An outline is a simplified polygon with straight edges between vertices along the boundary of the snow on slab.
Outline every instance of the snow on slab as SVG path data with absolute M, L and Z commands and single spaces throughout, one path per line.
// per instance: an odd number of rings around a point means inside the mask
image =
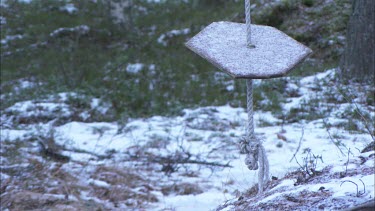
M 248 48 L 246 40 L 246 24 L 227 22 L 214 22 L 208 26 L 197 35 L 191 39 L 186 44 L 187 47 L 199 55 L 206 59 L 219 68 L 236 78 L 250 78 L 255 79 L 279 77 L 285 75 L 304 59 L 312 52 L 310 49 L 294 40 L 282 32 L 272 27 L 256 25 L 252 25 L 252 43 L 256 48 Z

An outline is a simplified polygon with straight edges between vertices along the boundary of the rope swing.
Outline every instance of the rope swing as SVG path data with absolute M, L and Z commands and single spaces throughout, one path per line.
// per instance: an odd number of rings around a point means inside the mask
M 246 154 L 245 163 L 250 170 L 258 170 L 258 193 L 262 193 L 269 180 L 269 165 L 264 148 L 261 142 L 255 135 L 254 130 L 253 107 L 253 83 L 252 79 L 264 79 L 280 77 L 285 75 L 294 68 L 310 54 L 312 50 L 294 40 L 284 33 L 272 27 L 257 25 L 251 25 L 251 20 L 250 11 L 251 7 L 250 0 L 245 0 L 245 4 L 246 24 L 222 21 L 212 23 L 192 38 L 186 44 L 187 47 L 220 69 L 226 72 L 235 78 L 246 79 L 247 91 L 247 103 L 248 121 L 246 124 L 246 135 L 240 141 L 240 154 Z

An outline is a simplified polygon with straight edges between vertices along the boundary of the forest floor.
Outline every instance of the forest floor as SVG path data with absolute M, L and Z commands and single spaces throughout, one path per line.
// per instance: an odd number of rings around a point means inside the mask
M 320 209 L 339 210 L 374 200 L 374 157 L 373 132 L 374 106 L 367 102 L 368 98 L 358 90 L 374 88 L 353 85 L 348 96 L 339 87 L 335 77 L 337 71 L 333 69 L 318 74 L 293 80 L 286 80 L 286 91 L 290 96 L 283 104 L 283 115 L 274 115 L 269 112 L 255 111 L 256 134 L 262 140 L 269 160 L 271 181 L 262 195 L 256 195 L 257 172 L 248 170 L 244 163 L 244 156 L 239 154 L 238 142 L 244 135 L 247 115 L 244 109 L 225 106 L 185 109 L 177 116 L 158 116 L 130 119 L 123 125 L 113 122 L 86 122 L 81 120 L 108 109 L 99 99 L 91 99 L 91 110 L 80 110 L 80 107 L 71 103 L 75 98 L 76 93 L 60 93 L 41 100 L 19 102 L 1 111 L 1 210 L 198 210 L 316 210 Z M 18 89 L 27 89 L 35 84 L 27 81 L 19 81 Z M 262 79 L 255 83 L 263 83 Z M 302 115 L 305 120 L 299 120 Z

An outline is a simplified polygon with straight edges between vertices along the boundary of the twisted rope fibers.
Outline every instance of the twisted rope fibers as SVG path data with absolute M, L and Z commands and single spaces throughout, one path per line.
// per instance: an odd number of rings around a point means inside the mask
M 257 193 L 262 193 L 264 189 L 264 185 L 268 183 L 269 177 L 269 163 L 266 155 L 265 150 L 262 144 L 255 136 L 254 128 L 253 109 L 253 86 L 252 79 L 247 79 L 246 83 L 247 85 L 247 101 L 248 123 L 246 126 L 246 139 L 240 141 L 241 153 L 246 154 L 245 163 L 250 170 L 257 170 L 259 167 L 258 178 L 258 186 L 259 192 Z M 247 43 L 248 47 L 254 47 L 251 42 L 251 28 L 250 5 L 250 0 L 245 0 L 246 27 L 247 33 Z M 259 161 L 259 166 L 257 165 Z
M 251 18 L 250 11 L 251 7 L 250 0 L 245 0 L 245 17 L 246 21 L 247 37 L 247 45 L 250 46 L 251 44 Z

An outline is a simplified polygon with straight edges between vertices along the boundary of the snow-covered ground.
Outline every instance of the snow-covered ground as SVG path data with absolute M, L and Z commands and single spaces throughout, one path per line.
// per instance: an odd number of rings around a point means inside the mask
M 269 159 L 272 180 L 264 194 L 257 196 L 252 188 L 257 183 L 257 172 L 248 170 L 244 162 L 244 155 L 239 155 L 238 142 L 245 135 L 246 111 L 242 108 L 234 108 L 228 105 L 184 110 L 181 115 L 172 117 L 156 116 L 149 118 L 130 119 L 124 124 L 113 122 L 89 122 L 90 116 L 106 112 L 105 103 L 99 103 L 100 99 L 93 99 L 87 111 L 75 111 L 67 100 L 75 93 L 62 93 L 48 99 L 19 102 L 1 112 L 1 206 L 4 210 L 21 209 L 33 204 L 36 208 L 47 207 L 90 210 L 94 207 L 109 210 L 206 210 L 219 209 L 226 210 L 287 209 L 302 210 L 329 209 L 342 209 L 374 200 L 374 151 L 360 153 L 373 139 L 365 128 L 373 130 L 374 106 L 364 104 L 362 95 L 356 94 L 352 102 L 332 103 L 326 102 L 316 103 L 316 112 L 330 110 L 324 117 L 311 120 L 288 121 L 278 118 L 270 112 L 255 111 L 256 134 L 262 141 Z M 334 69 L 287 84 L 287 91 L 298 93 L 287 99 L 283 107 L 285 112 L 295 109 L 306 111 L 303 107 L 313 99 L 321 99 L 328 93 L 336 90 L 332 85 Z M 345 126 L 348 120 L 345 116 L 349 110 L 355 113 L 357 109 L 370 115 L 369 121 L 364 114 L 362 121 L 356 122 L 359 132 L 348 131 Z M 315 176 L 301 178 L 303 171 L 298 169 L 305 164 L 312 168 Z M 312 163 L 303 159 L 310 158 Z

